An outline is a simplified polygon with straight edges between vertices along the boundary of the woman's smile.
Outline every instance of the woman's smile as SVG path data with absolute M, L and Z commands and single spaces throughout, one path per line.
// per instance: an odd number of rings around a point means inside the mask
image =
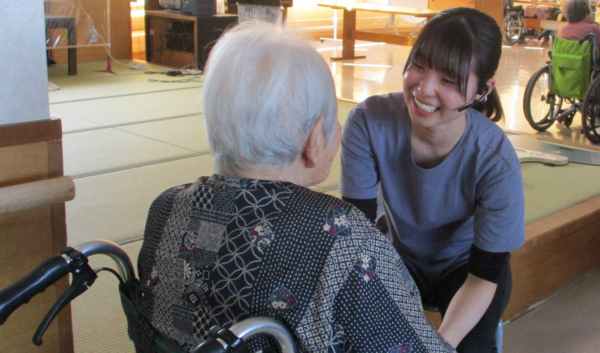
M 413 123 L 425 128 L 431 128 L 435 126 L 449 128 L 454 125 L 463 126 L 466 118 L 466 113 L 457 111 L 457 109 L 476 98 L 476 86 L 478 80 L 474 73 L 470 72 L 467 83 L 467 97 L 463 97 L 453 76 L 431 68 L 426 64 L 412 62 L 404 73 L 404 91 L 408 109 Z
M 421 101 L 413 95 L 414 101 L 418 108 L 422 109 L 423 110 L 428 113 L 432 113 L 437 110 L 441 108 L 438 106 L 431 105 Z

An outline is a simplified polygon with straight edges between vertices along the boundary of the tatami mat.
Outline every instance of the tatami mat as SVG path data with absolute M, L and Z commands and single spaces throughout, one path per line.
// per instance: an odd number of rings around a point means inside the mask
M 48 80 L 59 84 L 66 81 L 78 81 L 89 78 L 97 78 L 114 77 L 115 75 L 110 73 L 100 72 L 107 68 L 107 61 L 86 62 L 77 62 L 77 75 L 68 75 L 68 66 L 66 63 L 53 65 L 48 67 Z M 139 70 L 131 69 L 128 65 L 133 61 L 129 60 L 120 60 L 118 62 L 113 60 L 112 71 L 115 72 L 117 76 L 131 75 L 137 75 L 142 74 L 146 71 L 161 72 L 168 70 L 173 70 L 168 68 L 154 64 L 143 62 L 133 62 L 136 63 L 140 63 L 145 66 L 145 70 Z
M 341 125 L 344 126 L 349 113 L 351 109 L 355 107 L 357 103 L 352 101 L 342 100 L 338 100 L 338 119 Z
M 51 117 L 63 119 L 63 133 L 69 133 L 83 131 L 100 127 L 110 127 L 184 116 L 196 115 L 201 113 L 200 87 L 181 89 L 110 98 L 80 101 L 76 102 L 50 104 Z
M 113 128 L 96 130 L 64 135 L 63 140 L 64 174 L 76 178 L 119 170 L 198 155 L 198 152 L 178 147 L 162 142 L 143 137 Z
M 142 235 L 151 202 L 161 193 L 170 187 L 192 182 L 201 176 L 212 175 L 212 157 L 207 155 L 174 161 L 79 179 L 75 180 L 77 196 L 66 205 L 68 243 L 74 245 L 87 241 L 97 239 L 107 239 L 113 241 L 117 241 Z
M 341 199 L 341 195 L 339 189 L 335 189 L 337 190 L 334 190 L 326 192 L 324 193 L 327 194 Z
M 100 273 L 92 287 L 71 303 L 75 352 L 80 353 L 97 353 L 101 352 L 120 353 L 134 353 L 135 349 L 127 334 L 127 322 L 120 301 L 118 290 L 118 280 L 112 275 L 105 271 Z M 116 269 L 114 261 L 106 256 L 98 255 L 90 257 L 90 264 L 92 268 L 105 267 Z M 139 241 L 121 246 L 131 259 L 135 269 L 137 270 L 137 259 L 142 242 Z
M 50 104 L 50 113 L 51 119 L 60 119 L 62 127 L 63 134 L 97 129 L 105 127 L 100 124 L 90 121 L 84 118 L 77 117 L 67 113 L 61 113 L 57 114 L 53 110 Z
M 525 219 L 527 224 L 592 198 L 600 194 L 600 167 L 571 163 L 567 167 L 555 166 L 547 166 L 540 163 L 521 163 L 524 185 L 526 206 L 525 211 Z
M 123 96 L 144 93 L 185 89 L 202 86 L 202 82 L 186 82 L 188 83 L 175 82 L 177 79 L 162 75 L 156 75 L 139 74 L 135 75 L 127 75 L 87 79 L 67 81 L 59 83 L 60 90 L 49 92 L 49 104 L 80 101 L 84 100 Z M 149 79 L 169 80 L 172 83 L 152 82 L 148 82 Z
M 130 61 L 124 60 L 120 63 L 114 62 L 112 68 L 116 74 L 101 72 L 97 71 L 106 69 L 106 61 L 78 63 L 78 75 L 68 76 L 66 64 L 59 64 L 48 67 L 48 80 L 59 86 L 59 90 L 49 92 L 49 98 L 50 104 L 70 102 L 103 98 L 125 96 L 153 92 L 158 92 L 202 87 L 202 75 L 196 76 L 180 76 L 174 77 L 161 74 L 149 74 L 145 72 L 165 72 L 171 69 L 151 64 L 145 63 L 146 70 L 132 70 L 127 65 Z M 193 78 L 193 82 L 177 82 L 184 80 L 188 80 Z M 152 82 L 148 80 L 159 80 L 168 82 Z M 89 112 L 86 106 L 81 112 Z
M 334 160 L 329 174 L 325 181 L 310 188 L 316 191 L 330 194 L 332 191 L 334 196 L 339 197 L 339 182 L 341 174 L 341 155 L 339 149 Z M 356 106 L 356 102 L 345 100 L 338 100 L 338 119 L 341 125 L 344 125 L 349 112 Z
M 123 126 L 117 129 L 165 143 L 197 152 L 202 153 L 209 153 L 210 149 L 206 132 L 204 119 L 202 115 L 190 116 L 147 123 Z

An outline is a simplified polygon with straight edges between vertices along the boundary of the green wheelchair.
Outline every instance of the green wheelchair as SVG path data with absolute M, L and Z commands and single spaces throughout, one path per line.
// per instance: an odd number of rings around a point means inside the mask
M 545 131 L 557 121 L 569 128 L 577 112 L 582 115 L 582 131 L 589 140 L 594 143 L 600 143 L 600 78 L 598 74 L 600 70 L 597 64 L 598 56 L 594 35 L 590 33 L 578 41 L 573 41 L 554 37 L 552 50 L 549 54 L 551 59 L 546 66 L 537 71 L 530 79 L 526 87 L 523 104 L 525 117 L 532 128 L 538 131 Z M 542 34 L 540 38 L 553 36 L 553 32 L 549 30 Z

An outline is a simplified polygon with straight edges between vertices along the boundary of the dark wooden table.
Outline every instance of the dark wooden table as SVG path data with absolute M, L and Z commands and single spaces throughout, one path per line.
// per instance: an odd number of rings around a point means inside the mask
M 365 56 L 355 56 L 354 44 L 356 40 L 361 40 L 377 42 L 384 42 L 389 44 L 406 45 L 412 46 L 416 37 L 401 35 L 394 35 L 356 30 L 356 11 L 362 11 L 375 12 L 389 14 L 395 14 L 408 15 L 430 19 L 440 13 L 440 10 L 422 9 L 373 4 L 367 3 L 344 3 L 340 2 L 332 3 L 320 2 L 318 6 L 325 7 L 329 7 L 335 10 L 340 9 L 344 9 L 343 18 L 343 34 L 342 38 L 343 46 L 341 57 L 332 57 L 331 60 L 339 60 L 365 58 Z
M 52 15 L 45 15 L 45 22 L 46 30 L 61 28 L 67 29 L 68 43 L 68 75 L 77 75 L 77 65 L 76 48 L 70 46 L 74 46 L 77 44 L 76 25 L 75 17 Z

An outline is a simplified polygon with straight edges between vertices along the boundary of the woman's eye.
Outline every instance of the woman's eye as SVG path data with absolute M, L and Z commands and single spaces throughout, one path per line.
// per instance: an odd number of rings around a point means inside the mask
M 456 81 L 449 79 L 445 78 L 441 80 L 443 81 L 443 82 L 450 85 L 456 85 Z
M 423 66 L 415 62 L 414 63 L 413 61 L 412 66 L 419 70 L 423 70 Z

